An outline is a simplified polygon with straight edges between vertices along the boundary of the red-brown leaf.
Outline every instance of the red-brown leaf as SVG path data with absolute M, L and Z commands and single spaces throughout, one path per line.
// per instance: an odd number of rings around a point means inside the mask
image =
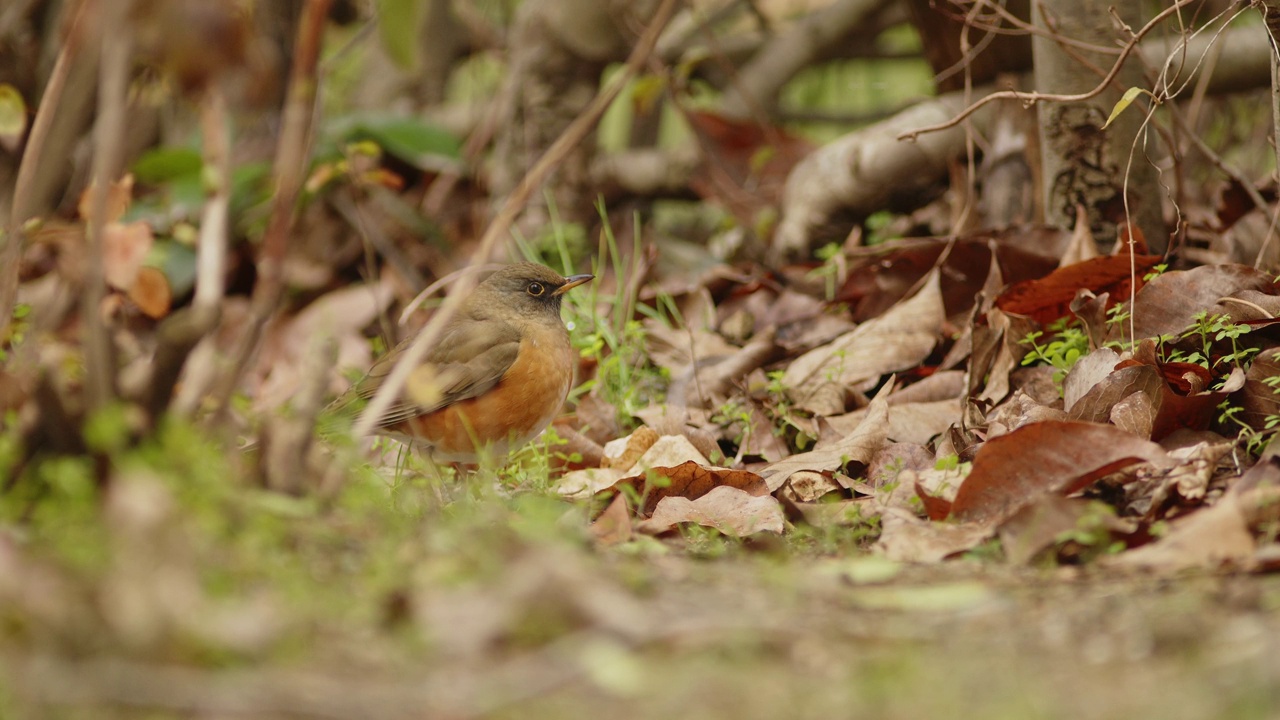
M 1129 255 L 1125 254 L 1096 258 L 1060 268 L 1044 278 L 1014 284 L 997 299 L 996 306 L 1004 312 L 1030 317 L 1046 325 L 1071 314 L 1070 306 L 1080 288 L 1087 288 L 1096 294 L 1109 293 L 1111 299 L 1110 306 L 1129 298 L 1131 279 L 1135 274 L 1140 288 L 1144 274 L 1164 259 L 1158 255 L 1138 255 L 1134 257 L 1132 269 Z
M 1073 421 L 1047 421 L 1028 425 L 984 443 L 976 454 L 972 470 L 958 490 L 951 512 L 952 519 L 985 523 L 997 523 L 1009 517 L 1029 501 L 1045 493 L 1067 494 L 1081 489 L 1103 475 L 1144 460 L 1163 465 L 1169 462 L 1168 455 L 1155 443 L 1131 435 L 1113 426 Z

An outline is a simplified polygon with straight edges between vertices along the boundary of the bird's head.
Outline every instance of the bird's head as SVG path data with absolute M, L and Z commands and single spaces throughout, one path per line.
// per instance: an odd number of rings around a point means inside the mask
M 542 317 L 554 317 L 558 323 L 564 293 L 593 279 L 594 275 L 584 274 L 565 277 L 545 266 L 533 263 L 520 263 L 507 266 L 495 272 L 478 285 L 471 302 L 473 309 L 485 314 L 503 313 L 525 318 Z

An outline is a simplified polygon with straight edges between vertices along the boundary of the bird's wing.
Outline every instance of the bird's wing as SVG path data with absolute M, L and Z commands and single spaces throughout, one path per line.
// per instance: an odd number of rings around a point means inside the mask
M 480 322 L 463 316 L 447 327 L 421 367 L 410 376 L 407 388 L 379 419 L 380 426 L 392 425 L 417 415 L 432 412 L 483 393 L 495 386 L 515 361 L 520 347 L 520 333 L 508 323 L 493 321 Z M 367 375 L 355 384 L 335 405 L 348 405 L 357 400 L 371 398 L 379 389 L 409 345 L 407 340 L 375 363 Z

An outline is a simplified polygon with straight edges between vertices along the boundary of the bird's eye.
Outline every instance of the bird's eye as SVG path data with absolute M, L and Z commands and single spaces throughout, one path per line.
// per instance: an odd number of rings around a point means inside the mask
M 531 282 L 527 287 L 528 294 L 535 297 L 540 297 L 545 293 L 546 289 L 544 285 L 538 282 Z

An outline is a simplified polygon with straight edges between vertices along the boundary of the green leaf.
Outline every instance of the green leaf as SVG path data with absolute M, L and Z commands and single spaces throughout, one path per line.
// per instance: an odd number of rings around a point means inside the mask
M 1129 88 L 1115 105 L 1103 127 L 1105 130 L 1140 94 L 1145 93 L 1150 96 L 1155 100 L 1155 96 L 1151 93 L 1143 88 L 1134 86 Z
M 170 147 L 151 150 L 145 153 L 134 163 L 133 172 L 139 182 L 152 185 L 161 184 L 183 178 L 199 175 L 202 165 L 202 159 L 198 151 L 188 148 L 174 148 Z
M 362 118 L 356 121 L 347 135 L 347 141 L 370 139 L 374 141 L 388 153 L 421 170 L 439 170 L 447 161 L 459 159 L 461 151 L 461 143 L 457 137 L 439 127 L 415 118 L 383 117 L 379 118 Z
M 425 3 L 421 0 L 378 0 L 379 32 L 384 49 L 392 60 L 403 69 L 411 71 L 416 69 L 418 64 L 418 44 L 422 15 Z
M 27 122 L 27 107 L 20 92 L 10 84 L 0 83 L 0 145 L 11 148 L 15 148 L 25 131 Z

